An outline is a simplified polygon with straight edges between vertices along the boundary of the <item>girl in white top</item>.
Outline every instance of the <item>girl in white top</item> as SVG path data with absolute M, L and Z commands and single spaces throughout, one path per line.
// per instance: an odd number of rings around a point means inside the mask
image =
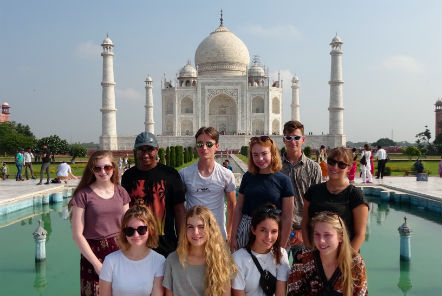
M 163 279 L 165 258 L 151 249 L 158 246 L 158 233 L 155 219 L 150 209 L 141 202 L 138 202 L 126 212 L 122 220 L 120 233 L 118 242 L 120 246 L 120 250 L 110 254 L 106 257 L 101 270 L 99 286 L 100 286 L 100 295 L 109 296 L 121 295 L 142 296 L 146 295 L 159 296 L 164 295 L 162 284 Z
M 261 275 L 252 258 L 246 249 L 249 248 L 260 264 L 263 270 L 267 270 L 277 278 L 275 296 L 286 296 L 287 282 L 290 268 L 287 254 L 284 248 L 280 248 L 280 239 L 279 232 L 281 221 L 280 217 L 281 211 L 271 204 L 267 204 L 258 210 L 252 218 L 248 242 L 247 247 L 236 251 L 233 255 L 234 260 L 238 268 L 238 273 L 232 283 L 232 295 L 237 296 L 264 296 L 266 295 L 260 287 L 259 282 Z
M 365 165 L 361 164 L 360 169 L 362 174 L 361 179 L 362 177 L 362 183 L 372 183 L 373 179 L 372 180 L 371 168 L 371 164 L 370 160 L 371 154 L 371 150 L 368 144 L 366 144 L 365 143 L 364 148 L 361 153 L 361 159 L 365 156 L 366 163 Z

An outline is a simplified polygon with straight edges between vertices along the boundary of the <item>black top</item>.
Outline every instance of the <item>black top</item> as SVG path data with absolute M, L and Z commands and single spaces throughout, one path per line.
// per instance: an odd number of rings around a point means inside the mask
M 42 157 L 42 163 L 48 163 L 50 162 L 50 158 L 51 152 L 50 153 L 49 149 L 45 148 L 45 150 L 44 148 L 41 155 L 43 155 L 41 156 L 46 155 L 45 157 Z
M 127 191 L 131 199 L 131 205 L 138 199 L 143 199 L 146 205 L 149 206 L 156 218 L 159 229 L 159 247 L 154 250 L 166 257 L 168 254 L 176 249 L 178 240 L 175 228 L 175 222 L 174 205 L 185 202 L 185 195 L 184 186 L 178 173 L 175 169 L 158 163 L 156 167 L 148 171 L 144 171 L 140 170 L 135 166 L 129 169 L 123 174 L 121 184 Z
M 336 213 L 340 216 L 345 223 L 349 234 L 350 240 L 354 238 L 353 209 L 362 204 L 366 204 L 368 207 L 368 203 L 360 188 L 350 185 L 341 192 L 337 194 L 333 194 L 328 191 L 325 182 L 324 183 L 312 185 L 305 194 L 305 199 L 310 202 L 309 209 L 309 215 L 310 219 L 317 213 L 323 211 L 328 211 Z

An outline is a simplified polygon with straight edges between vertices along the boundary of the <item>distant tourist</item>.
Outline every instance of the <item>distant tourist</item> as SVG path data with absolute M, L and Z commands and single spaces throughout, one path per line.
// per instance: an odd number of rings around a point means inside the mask
M 356 148 L 352 148 L 353 161 L 347 174 L 347 177 L 350 183 L 351 184 L 355 183 L 354 182 L 357 171 L 357 150 Z
M 15 157 L 15 163 L 17 168 L 16 181 L 24 181 L 23 177 L 22 176 L 22 169 L 24 164 L 24 160 L 23 153 L 24 149 L 22 148 L 20 148 Z
M 297 253 L 302 250 L 303 246 L 301 227 L 303 208 L 303 201 L 305 193 L 311 185 L 321 183 L 321 169 L 318 163 L 307 157 L 303 152 L 302 147 L 305 142 L 304 129 L 304 125 L 298 121 L 289 121 L 284 124 L 283 133 L 283 141 L 287 150 L 282 156 L 282 167 L 281 172 L 289 177 L 294 190 L 294 206 L 290 242 L 291 250 L 293 258 L 295 258 Z
M 313 239 L 313 250 L 302 254 L 301 257 L 301 263 L 294 263 L 291 269 L 288 288 L 288 296 L 318 295 L 336 295 L 361 296 L 368 295 L 367 288 L 367 280 L 365 263 L 361 256 L 354 250 L 350 244 L 348 233 L 344 225 L 344 221 L 336 214 L 331 212 L 320 212 L 312 218 L 311 227 L 309 230 L 310 235 Z
M 223 166 L 233 172 L 233 168 L 230 164 L 229 160 L 227 159 L 225 159 L 223 163 Z
M 424 171 L 424 166 L 422 162 L 423 161 L 418 158 L 416 162 L 413 164 L 415 165 L 413 165 L 416 172 L 416 175 L 420 173 L 423 173 Z
M 42 167 L 41 165 L 40 176 L 40 182 L 36 184 L 38 185 L 42 185 L 43 178 L 44 176 L 44 172 L 46 172 L 47 178 L 47 182 L 44 184 L 48 185 L 50 180 L 50 157 L 51 153 L 49 150 L 47 145 L 45 144 L 44 143 L 43 148 L 41 153 Z
M 439 161 L 439 165 L 438 172 L 441 179 L 442 177 L 442 158 L 440 162 Z
M 194 206 L 187 211 L 184 223 L 180 232 L 178 249 L 167 257 L 166 262 L 163 284 L 166 292 L 165 295 L 182 296 L 224 296 L 231 295 L 231 280 L 237 272 L 237 268 L 229 251 L 222 235 L 216 219 L 212 212 L 204 206 Z
M 158 247 L 158 229 L 156 223 L 156 219 L 150 209 L 145 206 L 143 201 L 139 200 L 134 206 L 130 207 L 123 217 L 120 230 L 118 237 L 118 242 L 120 249 L 106 256 L 99 276 L 100 278 L 99 284 L 100 296 L 122 295 L 159 296 L 164 295 L 162 286 L 164 271 L 165 257 L 151 249 Z
M 380 179 L 379 178 L 383 179 L 383 177 L 385 174 L 385 167 L 387 160 L 387 153 L 379 144 L 377 147 L 376 157 L 378 161 L 378 170 L 376 179 Z
M 56 177 L 59 182 L 64 181 L 64 183 L 67 183 L 68 180 L 75 179 L 79 179 L 79 177 L 74 176 L 71 169 L 70 165 L 65 162 L 67 161 L 63 161 L 62 163 L 58 165 L 57 170 L 57 177 Z
M 90 157 L 80 182 L 74 193 L 69 205 L 72 210 L 72 236 L 77 246 L 81 253 L 80 268 L 80 274 L 81 296 L 98 295 L 99 285 L 99 275 L 101 271 L 104 258 L 109 254 L 119 249 L 117 242 L 117 236 L 120 232 L 121 220 L 123 215 L 129 208 L 130 197 L 124 188 L 118 185 L 119 179 L 119 175 L 117 165 L 113 158 L 112 153 L 108 151 L 96 151 Z
M 327 162 L 327 154 L 326 149 L 324 145 L 321 145 L 320 148 L 318 157 L 317 161 L 319 164 L 321 168 L 322 177 L 322 181 L 326 181 L 328 178 L 327 165 L 326 160 Z
M 1 173 L 2 171 L 2 180 L 5 180 L 10 176 L 7 174 L 8 168 L 5 162 L 3 162 L 2 168 Z
M 215 153 L 219 147 L 219 133 L 214 127 L 201 127 L 195 135 L 195 145 L 199 158 L 198 162 L 180 170 L 179 172 L 185 186 L 186 194 L 186 210 L 197 205 L 202 205 L 208 208 L 215 216 L 221 230 L 223 237 L 227 240 L 230 236 L 232 225 L 232 219 L 236 201 L 236 191 L 235 178 L 232 172 L 215 161 Z M 225 198 L 227 201 L 227 214 L 225 211 Z M 227 216 L 227 223 L 224 222 Z
M 157 157 L 159 148 L 156 136 L 148 132 L 142 132 L 136 138 L 134 146 L 136 150 L 137 164 L 124 172 L 121 182 L 122 186 L 126 189 L 130 196 L 131 200 L 131 204 L 140 199 L 144 201 L 145 205 L 149 207 L 157 220 L 159 231 L 159 246 L 154 250 L 165 257 L 176 249 L 178 241 L 178 233 L 184 220 L 185 212 L 184 202 L 185 202 L 184 186 L 179 174 L 175 169 L 157 162 Z
M 27 148 L 27 150 L 28 151 L 24 152 L 24 158 L 25 172 L 26 180 L 29 180 L 28 169 L 30 170 L 31 176 L 32 179 L 36 179 L 36 177 L 34 175 L 32 164 L 32 158 L 34 158 L 34 156 L 31 150 L 31 148 Z
M 251 137 L 249 144 L 249 148 L 248 171 L 243 176 L 239 190 L 239 194 L 234 214 L 230 247 L 232 252 L 247 245 L 252 217 L 259 208 L 268 203 L 276 205 L 278 209 L 282 211 L 281 246 L 286 246 L 291 232 L 294 203 L 294 193 L 292 184 L 289 177 L 284 174 L 280 171 L 282 167 L 279 149 L 274 141 L 269 136 Z
M 370 147 L 368 144 L 365 144 L 360 156 L 360 167 L 361 173 L 362 183 L 372 183 L 373 179 L 372 180 L 371 165 L 371 159 L 370 159 L 372 155 Z
M 368 214 L 368 203 L 360 188 L 351 185 L 346 177 L 353 158 L 352 152 L 343 147 L 339 147 L 331 150 L 328 156 L 327 163 L 329 175 L 329 180 L 320 184 L 312 185 L 307 191 L 305 195 L 303 216 L 302 223 L 302 231 L 304 243 L 310 249 L 312 245 L 309 234 L 310 220 L 317 212 L 326 211 L 330 211 L 338 214 L 345 223 L 348 231 L 352 246 L 355 250 L 359 250 L 365 239 L 366 226 Z

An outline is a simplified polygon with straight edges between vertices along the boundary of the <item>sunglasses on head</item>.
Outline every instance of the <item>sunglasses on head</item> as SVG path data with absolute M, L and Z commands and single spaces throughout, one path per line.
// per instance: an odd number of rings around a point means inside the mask
M 111 165 L 106 165 L 102 167 L 98 166 L 94 166 L 92 169 L 93 172 L 95 173 L 99 173 L 104 169 L 105 172 L 108 173 L 113 170 L 113 166 Z
M 295 136 L 284 136 L 284 139 L 288 141 L 292 141 L 293 140 L 298 141 L 303 137 L 298 135 L 297 135 Z
M 253 142 L 264 142 L 271 141 L 269 142 L 273 143 L 272 139 L 268 136 L 262 136 L 258 137 L 252 137 L 250 141 Z
M 331 217 L 335 217 L 335 215 L 338 219 L 341 226 L 342 228 L 343 226 L 341 225 L 343 225 L 341 221 L 342 219 L 337 213 L 330 211 L 324 211 L 320 212 L 315 212 L 315 215 L 314 213 L 313 217 L 317 216 L 321 214 Z
M 279 209 L 271 208 L 263 208 L 258 211 L 261 213 L 263 213 L 277 215 L 279 215 L 283 212 Z
M 147 226 L 140 226 L 137 228 L 127 227 L 123 229 L 124 232 L 127 237 L 130 237 L 134 235 L 135 231 L 137 231 L 139 235 L 143 235 L 146 234 L 147 230 Z
M 213 142 L 205 142 L 205 143 L 200 141 L 196 143 L 196 147 L 198 148 L 202 148 L 205 144 L 207 148 L 210 148 L 214 146 L 216 144 Z
M 340 161 L 338 161 L 332 158 L 327 158 L 327 164 L 331 166 L 335 166 L 337 164 L 340 169 L 344 169 L 348 167 L 349 165 L 347 163 Z

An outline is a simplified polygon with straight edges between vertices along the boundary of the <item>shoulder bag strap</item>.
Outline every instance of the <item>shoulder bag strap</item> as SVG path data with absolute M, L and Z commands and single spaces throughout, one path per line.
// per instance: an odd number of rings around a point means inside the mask
M 250 249 L 248 248 L 246 248 L 246 249 L 251 256 L 256 266 L 261 274 L 261 275 L 265 276 L 263 274 L 264 272 L 260 264 L 259 263 L 258 259 L 252 254 Z

